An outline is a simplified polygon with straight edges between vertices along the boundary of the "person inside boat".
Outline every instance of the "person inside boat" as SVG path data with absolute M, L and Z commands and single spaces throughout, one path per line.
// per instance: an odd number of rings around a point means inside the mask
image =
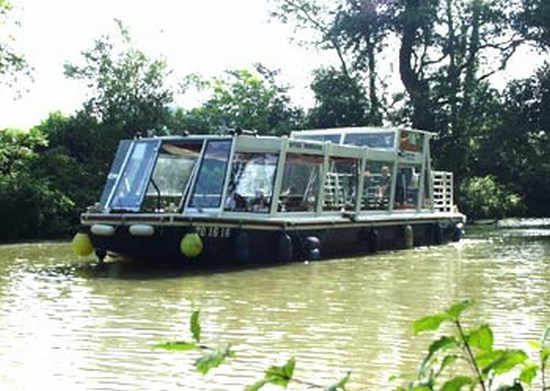
M 255 195 L 255 196 L 250 202 L 251 207 L 252 211 L 257 212 L 268 212 L 269 208 L 269 201 L 267 197 L 265 196 L 265 192 L 262 190 L 256 190 Z
M 247 201 L 245 197 L 241 196 L 238 192 L 233 192 L 227 203 L 227 209 L 235 211 L 245 211 L 248 209 L 247 205 Z
M 398 171 L 396 178 L 395 201 L 395 207 L 400 208 L 405 207 L 405 199 L 406 201 L 405 193 L 407 188 L 406 183 L 408 183 L 406 173 L 404 168 Z
M 382 207 L 387 204 L 389 192 L 389 188 L 391 184 L 391 180 L 390 171 L 388 166 L 382 166 L 381 171 L 380 177 L 378 183 L 378 190 L 377 188 L 378 195 L 377 197 L 379 206 Z

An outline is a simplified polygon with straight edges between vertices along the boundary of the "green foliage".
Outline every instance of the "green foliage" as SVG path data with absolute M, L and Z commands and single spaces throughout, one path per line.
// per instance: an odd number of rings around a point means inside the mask
M 363 126 L 369 124 L 369 120 L 367 115 L 368 107 L 365 92 L 356 78 L 352 78 L 348 75 L 333 68 L 315 70 L 314 79 L 311 87 L 315 95 L 316 103 L 314 107 L 307 113 L 306 124 L 307 128 L 323 128 L 353 126 Z
M 265 372 L 265 377 L 246 389 L 248 391 L 255 391 L 260 389 L 265 385 L 270 384 L 277 385 L 286 388 L 292 379 L 294 372 L 296 362 L 294 358 L 290 358 L 285 365 L 280 367 L 276 366 L 272 366 L 268 368 Z
M 290 104 L 290 99 L 287 94 L 287 88 L 279 86 L 276 82 L 277 72 L 269 70 L 258 63 L 253 71 L 245 69 L 240 70 L 226 71 L 225 77 L 217 77 L 210 80 L 206 80 L 197 75 L 188 76 L 187 81 L 189 87 L 193 87 L 207 92 L 209 96 L 201 106 L 182 113 L 180 127 L 193 133 L 225 133 L 229 129 L 239 128 L 256 130 L 264 134 L 283 134 L 297 128 L 301 122 L 302 112 Z
M 327 391 L 345 391 L 346 389 L 346 385 L 350 379 L 351 373 L 352 372 L 348 372 L 345 377 L 344 377 L 336 383 L 331 385 L 327 387 Z
M 51 113 L 49 117 L 41 123 L 35 129 L 46 135 L 49 141 L 49 146 L 42 151 L 32 168 L 33 172 L 40 177 L 48 179 L 52 186 L 61 191 L 73 202 L 74 206 L 71 214 L 65 222 L 75 228 L 79 222 L 78 214 L 88 206 L 93 204 L 98 198 L 110 163 L 113 157 L 113 141 L 102 135 L 101 127 L 95 119 L 82 112 L 70 117 L 66 117 L 59 113 Z
M 170 351 L 176 351 L 180 352 L 185 351 L 207 351 L 207 353 L 202 354 L 195 360 L 194 364 L 198 372 L 204 375 L 208 373 L 212 369 L 216 368 L 223 364 L 227 359 L 235 357 L 235 353 L 231 350 L 231 345 L 228 345 L 220 349 L 212 349 L 204 345 L 200 345 L 201 337 L 200 311 L 194 311 L 190 318 L 189 330 L 194 340 L 190 342 L 186 341 L 173 341 L 156 344 L 154 347 Z
M 494 176 L 490 175 L 483 177 L 474 177 L 465 179 L 460 186 L 460 194 L 459 205 L 462 212 L 469 216 L 471 220 L 486 219 L 497 219 L 512 216 L 522 216 L 525 212 L 525 207 L 520 196 L 507 189 L 504 185 L 500 184 Z
M 534 43 L 543 50 L 547 50 L 550 49 L 550 2 L 543 0 L 522 0 L 522 8 L 516 17 L 515 28 L 525 37 Z
M 193 338 L 196 342 L 200 342 L 201 328 L 199 319 L 200 313 L 200 311 L 194 311 L 191 316 L 190 321 L 190 330 L 192 334 Z
M 164 60 L 152 60 L 143 52 L 134 47 L 129 31 L 119 20 L 115 20 L 117 27 L 117 36 L 106 35 L 96 40 L 93 47 L 86 51 L 82 52 L 83 64 L 65 64 L 65 75 L 70 78 L 84 81 L 89 88 L 90 99 L 84 104 L 84 111 L 88 114 L 97 118 L 113 134 L 104 134 L 114 139 L 116 144 L 120 138 L 131 138 L 138 132 L 147 132 L 162 133 L 163 126 L 168 116 L 167 105 L 173 101 L 173 89 L 166 86 L 166 78 L 170 73 Z
M 198 372 L 204 375 L 210 371 L 210 370 L 218 367 L 225 362 L 226 359 L 235 357 L 234 352 L 230 350 L 230 345 L 229 345 L 222 349 L 214 350 L 198 358 L 195 362 L 195 366 Z
M 0 28 L 3 33 L 0 36 L 0 85 L 4 84 L 7 87 L 17 90 L 17 75 L 22 74 L 29 76 L 30 72 L 30 68 L 24 57 L 13 48 L 13 44 L 15 40 L 14 35 L 10 33 L 7 29 L 12 29 L 14 24 L 10 19 L 9 14 L 13 8 L 12 4 L 6 0 L 0 0 Z
M 15 129 L 0 130 L 0 176 L 15 176 L 19 173 L 26 170 L 28 163 L 38 157 L 38 151 L 42 149 L 48 145 L 47 140 L 43 133 L 38 130 L 31 130 L 27 132 Z
M 523 350 L 513 349 L 494 349 L 494 336 L 491 328 L 487 323 L 467 329 L 461 320 L 463 312 L 473 305 L 473 301 L 468 300 L 457 304 L 442 312 L 422 318 L 413 323 L 413 329 L 416 333 L 439 330 L 444 325 L 451 325 L 454 330 L 452 335 L 441 336 L 432 342 L 426 355 L 412 381 L 396 389 L 401 390 L 460 390 L 466 387 L 471 390 L 475 389 L 479 386 L 480 390 L 490 390 L 492 384 L 507 382 L 501 375 L 516 374 L 510 385 L 503 384 L 499 386 L 498 390 L 524 390 L 524 386 L 530 386 L 540 369 L 544 388 L 545 367 L 548 357 L 545 353 L 548 330 L 540 342 L 535 345 L 539 350 L 540 366 L 528 361 L 529 357 Z M 467 373 L 463 365 L 454 365 L 457 363 L 467 363 L 471 373 Z
M 449 325 L 455 331 L 450 335 L 442 335 L 431 343 L 427 354 L 415 374 L 410 375 L 392 376 L 389 381 L 410 379 L 403 385 L 395 389 L 399 391 L 458 391 L 466 388 L 470 390 L 480 389 L 484 391 L 490 390 L 493 384 L 499 384 L 497 391 L 523 391 L 525 386 L 531 386 L 534 379 L 540 372 L 543 391 L 547 389 L 545 374 L 547 364 L 550 357 L 550 326 L 546 329 L 539 341 L 533 341 L 529 344 L 539 352 L 539 364 L 530 362 L 528 355 L 521 349 L 495 349 L 494 344 L 494 337 L 491 327 L 487 324 L 466 328 L 462 320 L 463 313 L 475 304 L 473 300 L 464 300 L 441 312 L 421 318 L 412 324 L 414 333 L 432 332 L 439 330 L 445 325 L 447 330 Z M 223 349 L 212 349 L 204 345 L 199 345 L 201 331 L 199 311 L 194 311 L 191 316 L 189 329 L 193 337 L 193 342 L 176 341 L 157 344 L 155 347 L 170 351 L 191 351 L 204 350 L 208 352 L 196 358 L 194 365 L 199 373 L 204 374 L 224 363 L 227 359 L 236 357 L 229 344 Z M 268 384 L 286 388 L 293 382 L 311 389 L 323 389 L 329 391 L 345 391 L 350 378 L 350 373 L 332 385 L 325 387 L 297 379 L 295 375 L 296 360 L 293 356 L 283 366 L 271 366 L 265 370 L 263 378 L 244 389 L 248 391 L 258 391 Z
M 42 154 L 47 145 L 47 141 L 43 133 L 36 129 L 29 131 L 21 131 L 13 129 L 0 131 L 0 205 L 0 220 L 11 223 L 0 225 L 0 241 L 25 239 L 58 237 L 67 234 L 71 228 L 67 222 L 75 205 L 70 198 L 52 183 L 51 178 L 43 176 L 35 168 L 42 161 Z
M 190 315 L 189 326 L 189 330 L 193 338 L 193 342 L 181 341 L 172 341 L 155 344 L 154 347 L 170 351 L 184 352 L 185 351 L 207 351 L 194 361 L 194 365 L 197 371 L 202 374 L 206 374 L 211 370 L 218 367 L 231 358 L 235 358 L 235 352 L 231 350 L 231 344 L 219 349 L 213 349 L 205 345 L 200 344 L 201 336 L 200 311 L 195 311 Z M 326 388 L 318 385 L 300 380 L 295 377 L 294 373 L 296 365 L 296 361 L 293 356 L 283 366 L 271 366 L 264 372 L 264 377 L 252 385 L 245 388 L 248 391 L 256 391 L 269 384 L 286 388 L 292 382 L 308 386 L 308 388 L 323 388 L 329 391 L 345 391 L 347 382 L 349 381 L 350 373 L 340 380 Z
M 546 65 L 537 71 L 535 75 L 526 79 L 513 81 L 508 85 L 503 94 L 504 100 L 500 109 L 500 119 L 489 136 L 483 142 L 478 163 L 478 167 L 487 172 L 497 173 L 500 182 L 504 183 L 522 195 L 530 215 L 539 216 L 546 216 L 550 214 L 550 204 L 546 201 L 547 195 L 550 190 L 550 178 L 547 174 L 550 168 L 550 65 Z

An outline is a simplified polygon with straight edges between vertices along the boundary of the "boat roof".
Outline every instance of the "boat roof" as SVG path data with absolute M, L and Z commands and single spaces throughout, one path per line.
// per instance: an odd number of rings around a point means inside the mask
M 297 130 L 291 132 L 290 136 L 294 137 L 302 135 L 317 135 L 350 134 L 369 134 L 384 133 L 402 131 L 424 134 L 431 137 L 436 135 L 436 133 L 424 130 L 404 127 L 373 127 L 367 126 L 365 127 L 350 127 L 328 128 L 317 129 Z

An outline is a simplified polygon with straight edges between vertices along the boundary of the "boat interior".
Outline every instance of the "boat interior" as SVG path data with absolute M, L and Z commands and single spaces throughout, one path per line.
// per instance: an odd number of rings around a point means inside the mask
M 89 211 L 103 213 L 176 213 L 188 216 L 200 215 L 213 216 L 239 216 L 243 218 L 276 218 L 290 214 L 312 216 L 339 213 L 376 213 L 436 211 L 452 211 L 452 173 L 434 171 L 431 164 L 429 140 L 432 134 L 426 131 L 397 128 L 363 128 L 294 131 L 288 136 L 278 137 L 241 133 L 223 136 L 209 135 L 178 136 L 124 140 L 120 143 L 99 203 Z

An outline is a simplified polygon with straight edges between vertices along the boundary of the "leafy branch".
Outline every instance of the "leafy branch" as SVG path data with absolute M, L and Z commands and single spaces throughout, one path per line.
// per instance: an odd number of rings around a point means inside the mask
M 475 303 L 471 300 L 467 300 L 452 306 L 442 312 L 419 319 L 413 323 L 413 329 L 415 333 L 439 330 L 443 324 L 451 324 L 455 331 L 453 335 L 442 336 L 430 345 L 428 352 L 414 378 L 406 386 L 397 388 L 397 390 L 432 390 L 455 391 L 467 386 L 473 391 L 477 387 L 484 391 L 490 391 L 497 378 L 500 384 L 497 391 L 519 391 L 524 390 L 524 386 L 530 386 L 540 370 L 542 381 L 542 391 L 546 391 L 545 369 L 550 353 L 550 349 L 548 341 L 550 337 L 550 326 L 546 331 L 540 341 L 531 344 L 539 350 L 540 364 L 528 362 L 528 356 L 523 350 L 513 349 L 495 349 L 493 333 L 489 325 L 485 324 L 471 329 L 466 329 L 460 318 L 461 314 Z M 514 370 L 519 370 L 519 375 L 514 378 L 512 385 L 502 385 L 502 379 L 498 377 Z M 460 366 L 452 366 L 457 362 L 465 362 L 470 369 L 471 374 L 463 374 Z
M 194 365 L 197 371 L 204 375 L 212 369 L 216 368 L 225 363 L 227 359 L 236 357 L 235 353 L 231 348 L 230 344 L 220 349 L 213 349 L 201 342 L 201 335 L 202 329 L 200 323 L 200 311 L 194 311 L 190 318 L 190 332 L 192 337 L 192 341 L 173 341 L 156 344 L 154 347 L 172 351 L 200 351 L 205 352 L 195 360 Z M 269 384 L 279 386 L 286 388 L 292 382 L 313 389 L 323 389 L 327 391 L 346 391 L 345 386 L 349 379 L 350 373 L 336 383 L 326 387 L 296 378 L 294 372 L 296 364 L 296 360 L 293 356 L 283 366 L 272 366 L 265 370 L 264 377 L 256 382 L 252 385 L 245 388 L 246 391 L 256 391 Z

